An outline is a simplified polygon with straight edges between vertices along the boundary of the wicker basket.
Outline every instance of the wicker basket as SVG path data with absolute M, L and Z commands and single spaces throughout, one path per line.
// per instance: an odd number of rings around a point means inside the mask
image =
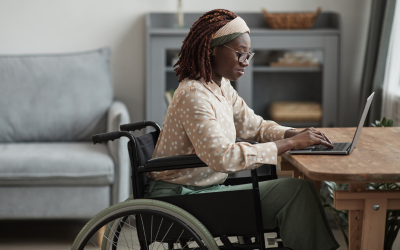
M 298 13 L 268 13 L 263 7 L 262 9 L 264 16 L 264 18 L 268 24 L 272 29 L 310 29 L 313 25 L 317 17 L 321 10 L 320 6 L 315 12 L 311 13 L 300 12 Z
M 310 102 L 275 102 L 270 105 L 270 113 L 272 120 L 277 121 L 321 121 L 322 115 L 322 111 L 320 103 Z

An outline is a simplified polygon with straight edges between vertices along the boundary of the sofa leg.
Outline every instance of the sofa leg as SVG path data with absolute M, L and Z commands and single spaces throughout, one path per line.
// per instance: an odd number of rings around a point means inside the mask
M 105 226 L 101 227 L 103 228 L 100 228 L 97 234 L 98 238 L 97 236 L 97 243 L 98 247 L 101 247 L 104 233 L 105 233 Z

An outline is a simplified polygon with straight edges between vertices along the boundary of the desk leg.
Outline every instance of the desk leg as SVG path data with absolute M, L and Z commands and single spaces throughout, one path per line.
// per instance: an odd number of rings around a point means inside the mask
M 364 204 L 364 217 L 362 231 L 363 232 L 361 240 L 361 250 L 366 250 L 370 249 L 383 250 L 384 246 L 385 226 L 386 219 L 387 203 L 387 199 L 365 199 Z M 375 207 L 376 205 L 380 207 L 378 209 Z
M 349 250 L 360 250 L 361 248 L 361 240 L 363 225 L 363 211 L 357 210 L 350 210 L 348 213 L 348 218 L 349 226 L 348 230 L 349 246 Z M 364 183 L 350 183 L 349 186 L 349 192 L 359 192 L 366 191 L 366 184 Z
M 292 178 L 305 179 L 311 180 L 316 186 L 318 191 L 319 193 L 321 189 L 321 181 L 315 180 L 310 179 L 310 178 L 298 170 L 298 169 L 285 159 L 283 157 L 279 156 L 278 159 L 278 166 L 281 171 L 291 171 L 292 173 Z
M 102 229 L 101 227 L 97 233 L 98 234 L 97 241 L 98 246 L 101 247 L 104 233 L 105 233 L 106 226 L 103 226 Z
M 298 169 L 285 159 L 283 157 L 279 156 L 278 157 L 278 167 L 281 171 L 285 171 L 292 172 L 292 178 L 301 178 L 303 175 Z
M 303 174 L 303 179 L 307 179 L 312 181 L 315 185 L 316 186 L 319 193 L 320 193 L 321 189 L 321 181 L 317 180 L 313 180 L 311 179 L 307 176 Z

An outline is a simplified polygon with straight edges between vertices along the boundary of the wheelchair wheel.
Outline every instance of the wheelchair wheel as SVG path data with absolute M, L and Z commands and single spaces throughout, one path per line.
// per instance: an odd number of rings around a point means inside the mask
M 70 250 L 99 249 L 105 250 L 132 249 L 159 250 L 166 249 L 219 249 L 214 239 L 207 229 L 194 217 L 182 209 L 166 202 L 148 199 L 141 199 L 137 200 L 129 200 L 112 206 L 104 210 L 98 214 L 87 223 L 76 238 Z M 104 233 L 98 230 L 104 226 L 105 228 Z

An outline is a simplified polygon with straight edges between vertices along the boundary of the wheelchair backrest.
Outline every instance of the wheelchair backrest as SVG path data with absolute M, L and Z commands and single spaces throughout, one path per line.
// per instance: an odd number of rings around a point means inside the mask
M 148 133 L 142 136 L 136 137 L 136 146 L 138 158 L 138 166 L 136 167 L 143 166 L 149 160 L 151 159 L 157 142 L 159 133 L 156 131 Z M 146 173 L 137 173 L 139 179 L 137 179 L 138 183 L 136 183 L 137 189 L 139 193 L 140 197 L 143 197 L 144 187 L 147 181 Z
M 136 137 L 132 136 L 132 143 L 128 143 L 129 156 L 131 161 L 132 171 L 132 180 L 133 196 L 139 198 L 143 197 L 144 187 L 147 180 L 145 173 L 139 173 L 138 170 L 139 167 L 144 165 L 147 161 L 151 159 L 161 130 L 160 126 L 154 122 L 150 121 L 142 121 L 133 123 L 120 125 L 120 131 L 134 131 L 144 129 L 148 126 L 154 127 L 155 131 L 149 133 L 142 136 Z
M 138 150 L 139 166 L 143 166 L 147 161 L 151 159 L 158 139 L 158 134 L 160 134 L 156 131 L 148 133 L 142 136 L 136 137 L 137 141 Z

